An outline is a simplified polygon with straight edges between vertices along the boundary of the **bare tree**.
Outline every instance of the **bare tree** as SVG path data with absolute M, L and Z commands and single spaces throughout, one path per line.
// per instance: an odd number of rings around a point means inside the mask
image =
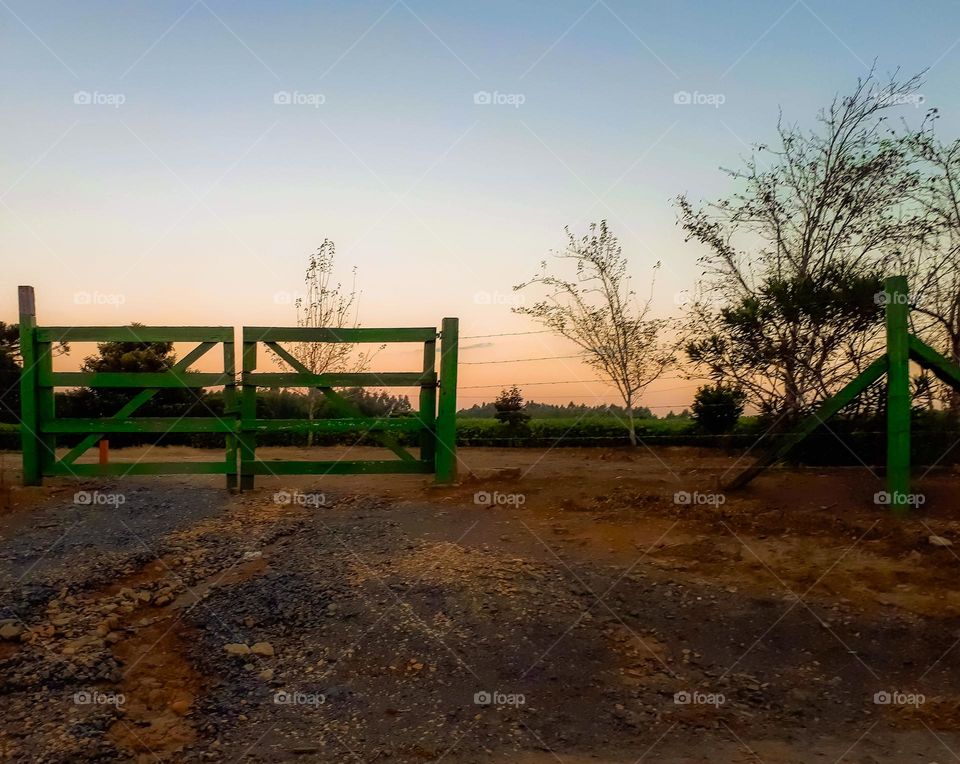
M 513 308 L 514 312 L 530 316 L 549 329 L 575 343 L 583 352 L 584 360 L 617 388 L 625 405 L 631 445 L 637 445 L 633 410 L 647 386 L 661 375 L 673 360 L 673 351 L 660 340 L 667 322 L 649 318 L 651 297 L 641 304 L 629 286 L 628 264 L 618 240 L 604 221 L 590 225 L 590 234 L 578 240 L 567 228 L 568 245 L 565 251 L 553 255 L 560 260 L 572 260 L 575 264 L 575 281 L 549 274 L 547 262 L 543 260 L 539 275 L 514 287 L 520 290 L 536 284 L 548 288 L 546 297 L 532 305 Z
M 848 96 L 838 97 L 818 115 L 819 128 L 808 132 L 779 118 L 777 146 L 758 145 L 741 170 L 726 170 L 737 186 L 730 197 L 698 209 L 684 195 L 678 198 L 680 222 L 688 237 L 706 246 L 700 296 L 688 312 L 686 350 L 691 360 L 717 381 L 736 384 L 747 392 L 751 404 L 788 422 L 832 394 L 864 368 L 878 342 L 882 326 L 882 310 L 876 299 L 885 263 L 916 240 L 918 217 L 908 209 L 909 194 L 917 182 L 907 145 L 886 126 L 887 111 L 914 98 L 920 79 L 878 81 L 871 72 Z
M 298 327 L 341 329 L 358 327 L 359 292 L 356 287 L 356 268 L 353 269 L 353 282 L 348 292 L 339 282 L 334 281 L 335 243 L 325 238 L 318 251 L 310 256 L 305 276 L 306 295 L 295 300 Z M 358 346 L 353 343 L 319 342 L 294 343 L 287 350 L 314 374 L 341 372 L 358 372 L 367 369 L 375 352 L 358 352 Z M 316 387 L 306 389 L 308 420 L 314 419 L 320 394 Z M 308 433 L 308 447 L 313 445 L 313 430 Z
M 910 143 L 921 164 L 918 171 L 922 179 L 913 196 L 924 216 L 925 226 L 921 232 L 926 235 L 922 245 L 906 251 L 900 263 L 909 278 L 917 333 L 956 364 L 960 364 L 960 140 L 949 143 L 942 142 L 933 131 L 937 112 L 932 112 L 921 130 L 909 135 Z M 946 397 L 953 415 L 960 417 L 960 392 L 943 386 L 939 393 Z

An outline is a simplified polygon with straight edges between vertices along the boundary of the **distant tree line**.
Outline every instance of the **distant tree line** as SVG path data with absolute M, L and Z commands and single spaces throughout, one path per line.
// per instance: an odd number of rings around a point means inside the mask
M 530 400 L 523 404 L 523 409 L 534 419 L 549 419 L 574 418 L 588 416 L 607 416 L 619 418 L 626 422 L 626 412 L 624 407 L 614 404 L 600 404 L 592 405 L 570 401 L 566 404 L 553 404 Z M 495 418 L 497 410 L 495 402 L 491 402 L 476 404 L 458 411 L 457 416 L 461 418 Z M 641 406 L 633 412 L 637 419 L 650 419 L 655 417 L 651 410 Z

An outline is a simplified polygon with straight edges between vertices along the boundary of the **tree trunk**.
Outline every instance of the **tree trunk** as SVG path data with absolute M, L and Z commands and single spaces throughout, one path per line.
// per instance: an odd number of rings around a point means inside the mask
M 315 410 L 316 404 L 315 391 L 311 389 L 308 393 L 308 420 L 312 423 L 314 419 Z M 307 446 L 308 448 L 313 446 L 314 432 L 312 428 L 308 431 Z
M 632 448 L 637 446 L 637 441 L 635 429 L 634 415 L 632 401 L 626 401 L 626 409 L 628 420 L 629 437 Z
M 954 423 L 960 422 L 960 391 L 955 388 L 951 388 L 949 392 L 948 405 L 951 416 Z M 960 366 L 960 334 L 956 334 L 952 339 L 951 347 L 952 361 L 955 365 Z

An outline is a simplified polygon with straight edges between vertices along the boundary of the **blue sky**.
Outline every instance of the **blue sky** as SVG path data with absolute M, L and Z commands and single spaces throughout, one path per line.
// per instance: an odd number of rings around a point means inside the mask
M 588 221 L 606 217 L 621 239 L 641 289 L 656 258 L 665 263 L 656 292 L 660 315 L 677 313 L 674 295 L 696 280 L 698 249 L 683 242 L 670 201 L 678 192 L 709 199 L 731 189 L 719 166 L 735 166 L 749 143 L 771 138 L 780 107 L 787 118 L 811 125 L 815 111 L 862 76 L 875 58 L 881 75 L 898 67 L 908 74 L 928 67 L 922 108 L 903 107 L 906 119 L 919 122 L 927 105 L 940 108 L 945 135 L 960 135 L 955 84 L 960 73 L 960 6 L 952 2 L 589 2 L 247 2 L 73 3 L 3 0 L 0 5 L 3 188 L 0 221 L 8 287 L 0 292 L 0 314 L 15 318 L 15 283 L 32 283 L 45 323 L 290 323 L 293 309 L 276 295 L 298 292 L 307 255 L 326 237 L 336 240 L 344 279 L 355 264 L 363 291 L 362 320 L 367 325 L 425 325 L 458 314 L 466 335 L 535 329 L 509 311 L 510 287 L 530 275 L 550 249 L 561 244 L 564 224 L 583 231 Z M 587 378 L 579 367 L 549 363 L 465 369 L 465 383 Z M 499 339 L 473 351 L 473 361 L 558 354 L 570 349 L 555 339 L 537 336 Z M 605 396 L 601 385 L 552 387 L 551 396 Z M 679 398 L 677 381 L 664 380 L 654 400 L 665 405 Z M 677 91 L 696 93 L 723 104 L 676 104 Z M 498 94 L 490 104 L 474 103 L 477 92 Z M 104 296 L 78 306 L 77 291 Z M 463 392 L 465 404 L 495 390 Z

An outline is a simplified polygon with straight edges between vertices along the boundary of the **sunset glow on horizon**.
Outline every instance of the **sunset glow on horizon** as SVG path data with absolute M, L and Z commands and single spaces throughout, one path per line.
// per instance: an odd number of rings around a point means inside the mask
M 348 284 L 356 266 L 362 326 L 438 326 L 444 316 L 460 317 L 462 338 L 459 402 L 462 408 L 493 399 L 502 386 L 519 385 L 528 401 L 617 403 L 617 392 L 577 357 L 575 347 L 509 310 L 517 298 L 535 299 L 535 291 L 513 292 L 564 239 L 564 226 L 582 235 L 590 222 L 606 219 L 622 242 L 638 294 L 648 294 L 653 265 L 662 262 L 653 298 L 656 317 L 675 318 L 700 272 L 697 245 L 684 243 L 671 200 L 679 193 L 710 200 L 734 189 L 721 167 L 737 167 L 751 144 L 772 138 L 780 108 L 785 119 L 811 125 L 816 110 L 867 73 L 878 50 L 877 72 L 926 70 L 922 108 L 907 104 L 901 116 L 915 124 L 935 105 L 948 132 L 959 120 L 951 95 L 960 64 L 954 36 L 960 10 L 943 2 L 923 16 L 897 4 L 801 2 L 785 8 L 750 2 L 639 7 L 603 2 L 498 3 L 456 8 L 438 2 L 272 3 L 177 2 L 119 7 L 112 3 L 11 2 L 2 16 L 4 105 L 19 114 L 2 125 L 6 159 L 2 234 L 10 281 L 0 296 L 0 318 L 16 321 L 16 284 L 33 284 L 44 324 L 292 325 L 307 258 L 326 237 L 336 242 L 338 278 Z M 640 402 L 660 414 L 688 407 L 697 384 L 682 367 L 655 381 Z M 374 369 L 415 367 L 418 353 L 400 347 L 383 351 Z M 87 351 L 79 347 L 57 365 L 76 369 Z

